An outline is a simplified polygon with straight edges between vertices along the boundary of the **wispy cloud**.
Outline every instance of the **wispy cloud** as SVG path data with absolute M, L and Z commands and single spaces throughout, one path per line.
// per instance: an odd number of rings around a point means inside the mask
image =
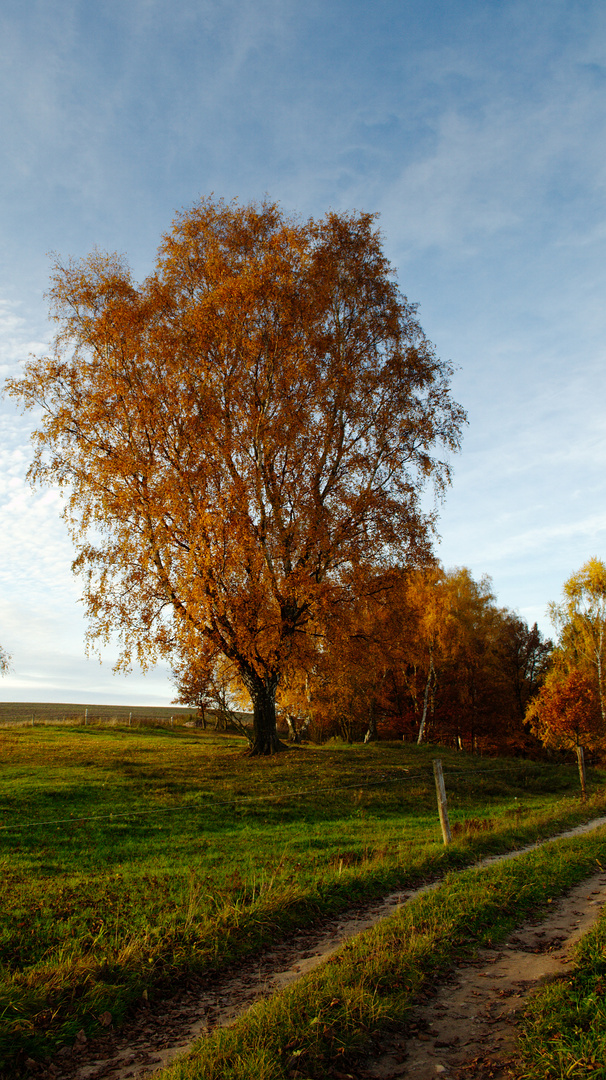
M 31 354 L 39 354 L 45 352 L 48 343 L 29 336 L 30 327 L 26 318 L 20 311 L 21 306 L 16 301 L 0 298 L 0 375 L 4 377 L 17 372 L 19 363 L 24 360 Z

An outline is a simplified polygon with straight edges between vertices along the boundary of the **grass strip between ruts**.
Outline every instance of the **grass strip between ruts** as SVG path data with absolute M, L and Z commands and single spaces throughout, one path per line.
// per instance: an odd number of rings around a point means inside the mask
M 592 836 L 557 841 L 488 869 L 449 874 L 437 888 L 419 896 L 372 929 L 349 942 L 324 965 L 284 991 L 256 1005 L 231 1027 L 218 1030 L 197 1045 L 190 1055 L 160 1074 L 164 1080 L 280 1080 L 292 1074 L 308 1078 L 333 1077 L 336 1071 L 347 1073 L 347 1061 L 370 1049 L 383 1031 L 404 1024 L 423 986 L 448 969 L 453 962 L 481 945 L 502 940 L 516 925 L 593 872 L 606 858 L 605 830 Z
M 521 1049 L 527 1066 L 519 1071 L 519 1080 L 580 1080 L 589 1076 L 598 1080 L 606 1079 L 606 910 L 604 910 L 598 923 L 582 940 L 577 947 L 575 968 L 566 977 L 550 983 L 540 989 L 530 1000 L 522 1021 Z

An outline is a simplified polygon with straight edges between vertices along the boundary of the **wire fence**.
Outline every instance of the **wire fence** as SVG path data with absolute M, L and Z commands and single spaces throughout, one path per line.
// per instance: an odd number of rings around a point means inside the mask
M 225 802 L 230 807 L 259 804 L 348 791 L 364 792 L 391 785 L 426 781 L 428 789 L 435 782 L 438 808 L 445 844 L 451 841 L 445 778 L 459 788 L 462 782 L 488 777 L 494 781 L 510 782 L 515 778 L 519 781 L 532 773 L 532 765 L 520 760 L 505 764 L 502 760 L 493 764 L 483 763 L 481 767 L 450 763 L 443 771 L 441 760 L 435 757 L 431 766 L 414 770 L 403 766 L 397 776 L 370 779 L 366 777 L 342 784 L 249 795 L 227 795 Z M 21 714 L 7 719 L 0 704 L 0 728 L 35 726 L 47 727 L 68 725 L 73 726 L 184 727 L 200 727 L 190 712 L 185 710 L 170 712 L 166 709 L 146 710 L 142 707 L 131 709 L 124 707 L 77 707 L 77 712 L 67 713 L 68 706 L 45 706 L 44 712 L 36 714 L 34 705 L 13 706 Z M 200 800 L 167 807 L 112 811 L 105 814 L 83 815 L 74 814 L 65 818 L 0 825 L 0 834 L 53 826 L 109 822 L 183 812 L 200 811 Z M 209 722 L 215 721 L 215 730 L 223 718 L 211 712 L 207 717 Z M 203 794 L 205 798 L 217 799 L 217 792 Z M 241 714 L 241 721 L 249 719 L 248 714 Z
M 116 713 L 115 710 L 104 713 L 90 711 L 42 713 L 31 710 L 18 712 L 3 710 L 0 705 L 0 729 L 9 729 L 35 727 L 62 727 L 66 726 L 83 727 L 110 727 L 123 726 L 137 728 L 161 726 L 172 727 L 197 727 L 196 721 L 192 713 L 179 713 L 159 714 L 127 710 L 123 713 Z M 211 722 L 216 723 L 214 716 Z
M 329 792 L 334 793 L 347 790 L 364 790 L 374 787 L 380 787 L 392 784 L 400 784 L 406 781 L 422 778 L 431 779 L 430 771 L 419 772 L 389 779 L 385 779 L 332 786 L 321 787 L 247 796 L 230 796 L 225 800 L 228 805 L 247 804 L 258 802 L 275 801 Z M 69 818 L 27 822 L 19 824 L 0 825 L 0 832 L 68 823 L 72 825 L 87 822 L 95 822 L 110 821 L 118 818 L 139 817 L 161 813 L 167 813 L 183 811 L 195 811 L 200 809 L 200 802 L 174 805 L 170 807 L 115 812 L 99 815 L 82 816 L 76 814 Z M 216 793 L 212 793 L 212 798 L 216 799 Z
M 426 781 L 429 790 L 435 780 L 436 762 L 441 766 L 440 759 L 434 759 L 433 768 L 430 766 L 413 771 L 405 767 L 398 776 L 373 780 L 367 778 L 342 784 L 250 795 L 228 795 L 225 799 L 225 806 L 250 805 L 316 795 L 332 794 L 348 791 L 364 792 L 392 785 L 401 785 L 412 782 Z M 162 814 L 201 811 L 201 801 L 182 803 L 168 807 L 133 810 L 112 811 L 105 814 L 85 815 L 74 814 L 68 818 L 24 822 L 0 826 L 0 832 L 11 832 L 42 827 L 68 824 L 72 826 L 87 823 L 111 822 L 118 819 L 137 818 Z M 518 773 L 518 780 L 523 778 L 524 768 L 522 763 L 504 769 L 501 762 L 501 767 L 480 769 L 452 766 L 442 771 L 444 778 L 472 780 L 480 776 L 489 776 L 495 780 L 507 781 L 512 779 L 512 773 Z M 202 797 L 217 800 L 217 792 L 205 792 Z

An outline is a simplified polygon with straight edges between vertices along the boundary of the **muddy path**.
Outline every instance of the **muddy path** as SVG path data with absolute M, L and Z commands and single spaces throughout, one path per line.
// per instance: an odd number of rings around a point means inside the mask
M 495 951 L 486 950 L 472 962 L 454 969 L 444 987 L 415 1011 L 410 1036 L 383 1041 L 355 1073 L 357 1078 L 430 1080 L 443 1073 L 451 1077 L 510 1077 L 516 1013 L 521 1001 L 540 980 L 565 969 L 576 941 L 592 927 L 606 898 L 606 874 L 600 872 L 553 905 L 547 921 L 524 923 L 504 946 Z M 109 1012 L 100 1019 L 107 1024 L 107 1032 L 88 1041 L 82 1032 L 73 1044 L 62 1048 L 49 1066 L 27 1061 L 31 1075 L 55 1080 L 144 1080 L 190 1049 L 193 1042 L 216 1027 L 229 1024 L 257 1001 L 287 986 L 321 964 L 348 939 L 379 922 L 400 905 L 440 883 L 436 882 L 417 890 L 397 891 L 374 903 L 360 905 L 299 932 L 261 954 L 215 976 L 191 977 L 179 984 L 171 998 L 149 1004 L 144 1001 L 123 1029 L 114 1032 Z M 490 857 L 476 864 L 477 869 L 521 854 L 550 841 L 543 841 L 504 855 Z M 561 834 L 557 838 L 576 836 L 606 824 L 606 816 Z

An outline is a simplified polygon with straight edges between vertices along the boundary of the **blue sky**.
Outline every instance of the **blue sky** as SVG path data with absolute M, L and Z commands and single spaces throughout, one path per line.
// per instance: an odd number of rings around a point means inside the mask
M 544 610 L 570 574 L 593 554 L 606 559 L 606 365 L 606 6 L 596 0 L 324 0 L 302 4 L 293 0 L 103 0 L 5 0 L 0 15 L 0 376 L 15 374 L 27 352 L 43 350 L 51 335 L 44 298 L 51 252 L 82 257 L 94 246 L 126 253 L 138 278 L 150 272 L 159 238 L 177 210 L 208 194 L 245 201 L 270 195 L 289 211 L 321 215 L 327 208 L 375 210 L 403 292 L 420 306 L 420 321 L 440 356 L 458 366 L 452 392 L 468 410 L 469 425 L 440 521 L 439 555 L 446 566 L 468 565 L 475 576 L 490 573 L 499 602 L 549 630 Z M 25 481 L 32 421 L 7 401 L 0 403 L 0 641 L 13 656 L 13 673 L 0 682 L 1 699 L 168 704 L 173 694 L 164 669 L 117 678 L 112 675 L 113 650 L 104 649 L 102 665 L 84 655 L 84 624 L 59 497 L 52 490 L 32 492 Z

